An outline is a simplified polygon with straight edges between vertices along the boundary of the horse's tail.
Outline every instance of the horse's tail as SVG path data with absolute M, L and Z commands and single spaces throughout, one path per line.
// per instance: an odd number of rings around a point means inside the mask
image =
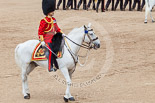
M 15 49 L 15 59 L 16 63 L 20 68 L 21 66 L 21 62 L 19 56 L 19 49 L 21 45 L 22 44 L 18 44 Z

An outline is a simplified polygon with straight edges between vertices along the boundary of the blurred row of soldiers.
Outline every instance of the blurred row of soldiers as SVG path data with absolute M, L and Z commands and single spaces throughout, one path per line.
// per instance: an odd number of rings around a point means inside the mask
M 89 9 L 92 2 L 93 2 L 92 8 L 94 11 L 95 9 L 97 13 L 99 8 L 100 2 L 101 4 L 101 12 L 104 12 L 105 10 L 108 11 L 108 8 L 110 4 L 113 5 L 112 6 L 111 10 L 114 11 L 116 10 L 119 3 L 120 3 L 120 9 L 121 11 L 125 11 L 125 9 L 129 2 L 129 11 L 131 11 L 135 9 L 136 5 L 137 4 L 138 4 L 137 9 L 137 11 L 142 11 L 143 8 L 145 4 L 145 0 L 134 0 L 133 5 L 132 4 L 132 0 L 117 0 L 116 1 L 115 6 L 114 4 L 114 0 L 107 0 L 106 6 L 105 4 L 105 0 L 89 0 L 87 5 L 87 0 L 81 0 L 78 2 L 78 6 L 77 4 L 77 0 L 68 0 L 67 5 L 66 4 L 66 0 L 63 0 L 63 10 L 69 9 L 71 6 L 71 9 L 78 10 L 83 2 L 83 8 L 84 10 L 88 10 Z M 60 5 L 62 2 L 62 0 L 59 0 L 56 8 L 58 10 Z M 97 6 L 95 6 L 95 2 L 97 1 Z M 123 6 L 123 1 L 124 1 L 124 5 Z M 141 2 L 141 1 L 142 1 L 142 5 Z M 112 4 L 111 3 L 112 2 Z

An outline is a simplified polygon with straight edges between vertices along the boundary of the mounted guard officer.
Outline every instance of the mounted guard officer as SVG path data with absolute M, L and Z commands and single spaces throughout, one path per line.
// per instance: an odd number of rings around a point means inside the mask
M 54 16 L 55 6 L 55 0 L 43 0 L 42 3 L 42 8 L 43 12 L 46 17 L 44 18 L 40 21 L 40 25 L 38 31 L 38 35 L 41 42 L 41 45 L 45 47 L 45 46 L 49 48 L 48 57 L 47 55 L 48 61 L 48 68 L 49 72 L 54 71 L 53 64 L 53 59 L 57 58 L 55 57 L 57 56 L 53 55 L 51 51 L 53 47 L 52 46 L 52 40 L 53 36 L 57 33 L 62 34 L 62 32 L 60 28 L 58 26 L 56 22 L 56 19 L 52 16 Z

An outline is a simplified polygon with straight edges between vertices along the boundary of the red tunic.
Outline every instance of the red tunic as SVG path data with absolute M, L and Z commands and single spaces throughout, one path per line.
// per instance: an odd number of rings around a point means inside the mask
M 48 43 L 52 43 L 52 39 L 54 34 L 55 36 L 56 32 L 61 32 L 61 31 L 56 22 L 56 19 L 53 17 L 48 17 L 46 16 L 45 18 L 40 21 L 40 25 L 38 31 L 38 35 L 40 40 L 40 35 L 43 35 L 44 39 L 45 42 Z

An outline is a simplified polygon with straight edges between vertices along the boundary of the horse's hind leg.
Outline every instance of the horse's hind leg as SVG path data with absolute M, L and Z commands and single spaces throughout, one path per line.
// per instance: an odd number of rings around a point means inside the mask
M 22 75 L 21 73 L 22 81 L 22 87 L 23 91 L 24 99 L 30 99 L 29 89 L 28 88 L 27 75 L 27 70 L 28 66 L 23 66 L 22 69 Z
M 24 99 L 30 99 L 30 94 L 28 86 L 28 79 L 27 81 L 28 77 L 28 74 L 29 76 L 30 72 L 32 72 L 37 65 L 33 62 L 32 61 L 29 65 L 22 68 L 22 83 L 23 91 Z
M 35 62 L 31 62 L 28 67 L 27 71 L 27 75 L 29 75 L 34 69 L 34 68 L 38 66 Z

